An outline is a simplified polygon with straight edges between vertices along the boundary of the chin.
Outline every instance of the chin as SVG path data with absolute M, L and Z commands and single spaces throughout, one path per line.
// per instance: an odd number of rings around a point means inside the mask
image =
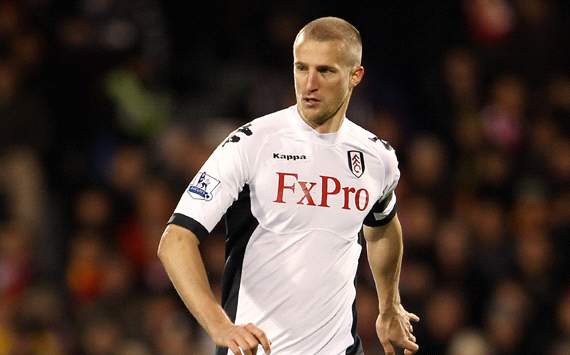
M 319 111 L 309 108 L 303 108 L 301 111 L 301 112 L 303 116 L 306 120 L 313 121 L 321 115 Z
M 315 114 L 313 115 L 309 115 L 305 118 L 309 121 L 317 126 L 319 126 L 323 124 L 329 120 L 331 118 L 326 115 L 320 114 Z

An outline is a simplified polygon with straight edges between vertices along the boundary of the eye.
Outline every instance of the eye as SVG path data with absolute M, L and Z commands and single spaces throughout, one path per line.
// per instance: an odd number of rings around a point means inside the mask
M 296 66 L 295 64 L 295 70 L 300 71 L 306 71 L 307 69 L 307 67 L 306 66 L 301 64 L 297 64 Z
M 328 67 L 320 67 L 322 68 L 318 68 L 319 73 L 324 74 L 328 74 L 333 73 L 336 71 L 332 68 Z

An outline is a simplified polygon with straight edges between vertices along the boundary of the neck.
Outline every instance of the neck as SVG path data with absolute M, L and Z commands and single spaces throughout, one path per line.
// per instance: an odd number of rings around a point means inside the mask
M 344 113 L 337 112 L 334 116 L 321 123 L 310 122 L 304 119 L 306 123 L 310 126 L 317 132 L 321 134 L 332 133 L 336 133 L 340 128 L 344 119 Z
M 297 105 L 297 110 L 301 118 L 312 128 L 319 134 L 334 133 L 338 132 L 344 120 L 346 113 L 350 96 L 350 92 L 347 98 L 332 115 L 321 122 L 310 121 L 304 117 L 298 106 Z

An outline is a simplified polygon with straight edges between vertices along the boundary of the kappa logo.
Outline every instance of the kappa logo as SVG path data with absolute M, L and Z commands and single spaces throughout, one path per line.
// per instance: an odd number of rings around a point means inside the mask
M 187 191 L 193 199 L 210 201 L 213 197 L 213 192 L 220 183 L 219 180 L 209 175 L 205 172 L 200 172 L 191 183 Z
M 388 151 L 392 151 L 394 150 L 390 144 L 385 140 L 381 139 L 376 136 L 374 136 L 369 138 L 371 141 L 376 142 L 380 141 Z
M 363 174 L 365 170 L 364 156 L 362 152 L 360 151 L 352 150 L 347 152 L 348 158 L 348 164 L 351 172 L 358 178 L 360 178 Z
M 274 159 L 291 160 L 295 161 L 298 160 L 306 160 L 308 156 L 304 155 L 299 155 L 287 154 L 277 153 L 273 153 L 273 157 Z
M 235 130 L 232 135 L 230 135 L 222 145 L 223 148 L 227 143 L 233 143 L 238 142 L 242 139 L 236 134 L 240 133 L 244 134 L 246 136 L 251 136 L 253 133 L 250 128 L 252 123 L 248 123 L 248 124 L 242 126 Z

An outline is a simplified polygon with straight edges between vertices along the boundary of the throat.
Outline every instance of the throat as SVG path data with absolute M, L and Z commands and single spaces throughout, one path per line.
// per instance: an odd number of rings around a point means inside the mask
M 345 117 L 341 116 L 339 117 L 332 117 L 327 119 L 322 122 L 314 122 L 313 124 L 309 123 L 309 124 L 317 133 L 321 134 L 325 134 L 336 133 L 340 128 Z
M 320 134 L 336 133 L 340 128 L 344 120 L 344 113 L 340 111 L 340 106 L 332 115 L 320 116 L 315 117 L 312 119 L 307 118 L 299 108 L 297 108 L 299 115 L 305 123 L 309 126 L 315 131 Z

